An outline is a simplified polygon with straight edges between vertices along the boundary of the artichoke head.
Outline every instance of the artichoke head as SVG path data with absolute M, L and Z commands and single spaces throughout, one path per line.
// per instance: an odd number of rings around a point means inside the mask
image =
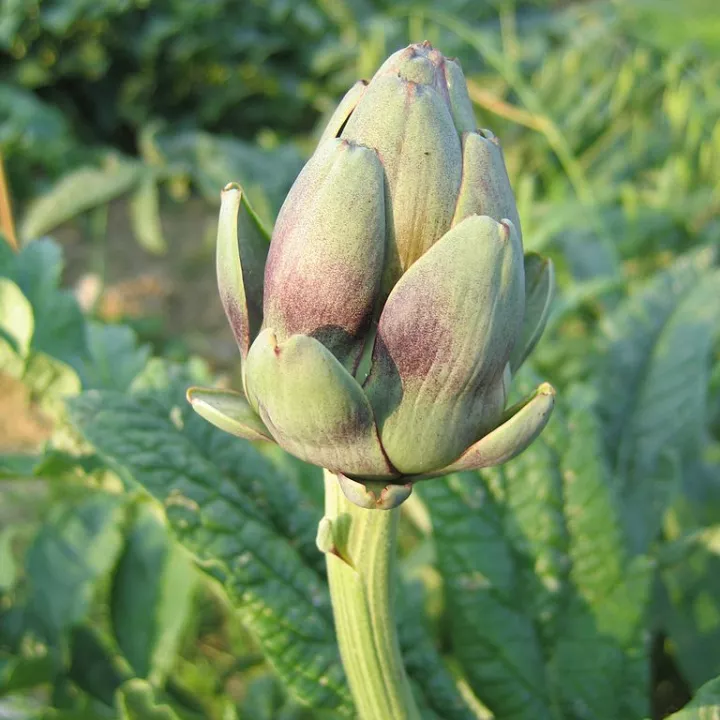
M 241 352 L 244 393 L 192 388 L 188 397 L 198 413 L 222 429 L 250 440 L 272 440 L 297 457 L 338 474 L 347 496 L 363 506 L 389 508 L 404 500 L 416 480 L 506 462 L 526 448 L 545 426 L 553 406 L 554 390 L 545 383 L 517 406 L 506 408 L 511 378 L 541 336 L 553 291 L 552 263 L 534 254 L 524 255 L 521 228 L 499 141 L 489 130 L 478 130 L 460 65 L 423 42 L 392 54 L 369 83 L 357 83 L 339 104 L 309 161 L 297 178 L 281 209 L 270 241 L 239 186 L 231 184 L 223 190 L 216 255 L 220 297 Z

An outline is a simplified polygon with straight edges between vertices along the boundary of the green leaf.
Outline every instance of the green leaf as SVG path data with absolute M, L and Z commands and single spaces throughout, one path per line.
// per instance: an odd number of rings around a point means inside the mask
M 142 679 L 131 679 L 120 687 L 116 695 L 116 702 L 121 720 L 179 720 L 177 714 L 167 705 L 156 703 L 153 689 L 151 685 Z
M 65 415 L 65 402 L 68 398 L 76 396 L 81 390 L 80 380 L 73 368 L 63 362 L 43 353 L 36 352 L 31 355 L 22 378 L 24 383 L 30 391 L 32 398 L 43 412 L 57 423 L 61 422 Z
M 160 684 L 172 666 L 188 617 L 197 578 L 197 574 L 186 553 L 170 536 L 161 512 L 153 503 L 141 501 L 135 509 L 135 514 L 129 529 L 124 549 L 113 577 L 110 605 L 114 634 L 119 646 L 138 677 L 149 679 L 155 686 Z
M 33 655 L 12 655 L 0 650 L 0 697 L 1 697 L 46 684 L 52 681 L 57 671 L 57 664 L 55 659 L 48 653 Z
M 571 717 L 634 719 L 646 712 L 648 663 L 643 634 L 654 567 L 645 556 L 629 556 L 609 469 L 604 457 L 597 421 L 583 391 L 570 395 L 570 413 L 564 417 L 561 409 L 540 438 L 515 460 L 477 475 L 468 473 L 418 484 L 416 491 L 427 505 L 432 518 L 439 568 L 444 578 L 447 616 L 453 649 L 476 696 L 500 718 Z
M 409 586 L 403 589 L 398 617 L 398 633 L 402 656 L 422 716 L 428 720 L 435 718 L 446 720 L 475 720 L 475 716 L 468 707 L 459 692 L 455 681 L 442 659 L 425 624 L 423 613 L 423 595 L 422 588 L 415 586 Z
M 672 642 L 674 653 L 683 675 L 694 689 L 720 671 L 720 555 L 712 552 L 701 544 L 683 555 L 681 562 L 674 563 L 662 571 L 663 588 L 660 593 L 658 607 L 663 626 Z
M 318 523 L 322 515 L 322 509 L 311 504 L 298 489 L 299 485 L 317 482 L 322 492 L 322 471 L 283 453 L 286 463 L 272 462 L 265 455 L 278 450 L 277 446 L 265 443 L 259 448 L 216 429 L 194 413 L 186 398 L 187 387 L 198 382 L 211 383 L 213 379 L 205 374 L 205 369 L 191 363 L 184 367 L 174 366 L 161 360 L 151 360 L 146 370 L 134 383 L 138 396 L 162 405 L 164 416 L 174 418 L 175 424 L 204 458 L 218 467 L 250 496 L 276 532 L 287 539 L 308 564 L 324 575 L 325 559 L 317 550 L 315 539 Z M 303 475 L 298 481 L 297 474 Z
M 108 389 L 125 391 L 146 365 L 150 355 L 150 349 L 146 346 L 139 346 L 136 333 L 128 326 L 108 325 L 92 322 L 88 326 L 89 358 L 80 368 L 80 375 L 85 389 Z
M 128 668 L 117 655 L 107 638 L 103 637 L 97 629 L 87 625 L 82 625 L 73 629 L 71 639 L 69 676 L 76 685 L 89 694 L 111 707 L 114 703 L 115 692 L 120 685 L 132 676 Z
M 3 609 L 0 612 L 0 646 L 19 656 L 22 652 L 22 646 L 28 627 L 28 615 L 26 606 L 21 604 L 10 604 L 5 601 Z
M 567 708 L 582 707 L 593 717 L 635 718 L 646 712 L 649 669 L 644 631 L 654 567 L 645 556 L 629 557 L 621 520 L 620 509 L 603 455 L 598 423 L 591 408 L 575 398 L 575 405 L 567 418 L 568 444 L 561 462 L 563 479 L 564 513 L 568 539 L 571 588 L 550 660 L 550 669 L 557 691 Z
M 23 358 L 27 356 L 34 330 L 34 320 L 32 307 L 20 288 L 13 282 L 5 278 L 0 278 L 0 338 L 9 341 L 14 351 Z
M 62 478 L 71 473 L 81 473 L 89 475 L 106 467 L 100 458 L 94 454 L 75 454 L 47 447 L 42 456 L 36 458 L 31 471 L 32 476 L 45 479 L 52 478 Z
M 35 466 L 38 461 L 38 456 L 22 454 L 2 454 L 0 457 L 0 479 L 19 479 L 33 476 Z
M 36 536 L 26 555 L 26 571 L 30 587 L 29 609 L 36 624 L 48 640 L 56 641 L 67 628 L 83 619 L 88 611 L 95 583 L 111 568 L 120 550 L 122 542 L 121 524 L 124 518 L 124 503 L 121 497 L 96 493 L 75 504 L 65 504 L 55 507 Z
M 668 270 L 655 277 L 644 290 L 623 303 L 605 323 L 606 346 L 603 373 L 600 379 L 599 410 L 605 426 L 606 445 L 617 478 L 626 516 L 627 530 L 634 549 L 643 553 L 657 534 L 663 513 L 673 493 L 679 458 L 699 452 L 698 442 L 706 419 L 706 391 L 709 380 L 709 355 L 720 316 L 717 294 L 720 272 L 707 270 L 714 256 L 708 249 L 680 259 Z
M 275 677 L 271 675 L 262 675 L 255 678 L 249 683 L 242 707 L 241 717 L 253 718 L 253 720 L 274 720 L 283 702 L 283 692 Z
M 104 204 L 126 193 L 140 181 L 143 167 L 137 163 L 109 155 L 103 168 L 87 166 L 66 173 L 50 191 L 30 204 L 23 218 L 20 228 L 20 234 L 26 241 L 38 238 L 62 224 L 91 209 Z
M 674 657 L 684 677 L 694 690 L 720 673 L 720 525 L 717 521 L 720 495 L 718 468 L 696 462 L 684 467 L 684 494 L 678 498 L 666 516 L 664 524 L 665 543 L 662 548 L 660 557 L 661 565 L 657 608 L 662 628 L 672 644 Z
M 0 596 L 12 588 L 15 583 L 17 575 L 17 569 L 13 552 L 13 539 L 17 532 L 17 527 L 8 526 L 0 530 Z
M 683 709 L 669 716 L 667 720 L 720 720 L 720 677 L 706 683 L 699 691 L 693 700 Z
M 668 50 L 686 46 L 692 43 L 702 43 L 709 53 L 717 54 L 720 37 L 720 20 L 717 14 L 717 9 L 712 0 L 691 0 L 681 6 L 671 0 L 633 0 L 633 2 L 618 4 L 621 16 L 629 31 L 635 34 L 644 41 Z
M 76 368 L 87 353 L 85 321 L 77 301 L 71 292 L 58 289 L 63 266 L 61 247 L 49 238 L 28 243 L 12 260 L 4 264 L 2 272 L 17 283 L 31 304 L 35 319 L 35 331 L 32 338 L 32 349 L 43 352 Z
M 272 467 L 247 444 L 222 434 L 200 419 L 177 393 L 160 390 L 130 397 L 110 392 L 87 392 L 71 403 L 75 421 L 90 442 L 129 479 L 138 482 L 165 505 L 170 524 L 183 544 L 195 555 L 205 571 L 223 583 L 246 624 L 289 689 L 299 699 L 317 708 L 330 708 L 347 717 L 352 707 L 340 664 L 326 585 L 318 572 L 318 560 L 311 564 L 304 556 L 309 552 L 304 526 L 307 516 L 300 503 L 290 510 L 287 497 L 300 500 L 292 484 L 285 488 L 282 477 L 272 473 Z M 244 454 L 253 464 L 238 462 L 239 454 Z
M 149 172 L 142 180 L 133 194 L 130 203 L 130 217 L 134 234 L 140 246 L 149 253 L 153 255 L 163 255 L 167 253 L 168 247 L 163 233 L 160 215 L 160 205 L 157 179 Z
M 503 532 L 501 508 L 478 476 L 470 472 L 418 484 L 417 490 L 431 513 L 439 567 L 444 577 L 447 614 L 454 653 L 462 665 L 471 686 L 480 699 L 498 716 L 511 720 L 552 718 L 539 635 L 519 596 L 520 582 L 517 565 L 510 542 Z
M 604 356 L 604 372 L 601 378 L 601 391 L 599 395 L 598 411 L 603 421 L 608 456 L 621 467 L 624 455 L 632 455 L 632 447 L 624 438 L 627 427 L 632 424 L 635 415 L 643 380 L 652 361 L 657 341 L 680 301 L 690 294 L 714 260 L 714 253 L 705 250 L 678 259 L 671 268 L 657 275 L 640 291 L 621 304 L 602 324 L 605 339 Z
M 559 416 L 552 419 L 539 438 L 523 453 L 514 460 L 500 467 L 486 470 L 483 475 L 505 514 L 504 531 L 510 543 L 528 562 L 521 565 L 522 583 L 529 590 L 523 601 L 528 612 L 535 620 L 543 644 L 548 645 L 557 635 L 563 611 L 563 592 L 569 581 L 570 565 L 568 561 L 569 538 L 565 518 L 563 478 L 560 458 L 565 449 L 564 416 Z

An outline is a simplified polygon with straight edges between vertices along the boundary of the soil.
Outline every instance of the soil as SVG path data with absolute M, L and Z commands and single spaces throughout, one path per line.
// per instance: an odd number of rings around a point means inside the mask
M 166 202 L 160 219 L 168 248 L 164 255 L 156 256 L 142 249 L 133 234 L 126 204 L 120 201 L 109 206 L 107 230 L 104 241 L 89 241 L 78 224 L 69 224 L 57 230 L 53 235 L 63 246 L 66 260 L 65 283 L 78 292 L 81 303 L 94 298 L 83 298 L 83 289 L 93 285 L 104 286 L 100 299 L 99 314 L 106 320 L 153 318 L 161 324 L 160 339 L 181 338 L 191 350 L 222 366 L 232 365 L 238 354 L 219 300 L 215 276 L 215 236 L 217 225 L 217 209 L 196 197 L 182 203 Z

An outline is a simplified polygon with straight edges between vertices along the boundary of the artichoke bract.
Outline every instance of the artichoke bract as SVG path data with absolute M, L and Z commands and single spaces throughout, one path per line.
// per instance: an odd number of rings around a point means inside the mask
M 553 264 L 535 254 L 523 254 L 521 226 L 499 142 L 491 132 L 477 129 L 461 66 L 423 42 L 397 52 L 385 62 L 369 84 L 357 83 L 339 104 L 314 153 L 298 177 L 279 212 L 271 242 L 240 187 L 230 183 L 223 192 L 218 236 L 217 271 L 221 299 L 241 352 L 244 393 L 192 388 L 188 398 L 198 413 L 222 429 L 250 440 L 272 440 L 299 458 L 337 473 L 348 497 L 363 506 L 389 508 L 404 500 L 416 480 L 506 462 L 527 447 L 546 425 L 554 403 L 554 390 L 544 383 L 526 400 L 507 409 L 510 380 L 542 334 L 553 291 Z

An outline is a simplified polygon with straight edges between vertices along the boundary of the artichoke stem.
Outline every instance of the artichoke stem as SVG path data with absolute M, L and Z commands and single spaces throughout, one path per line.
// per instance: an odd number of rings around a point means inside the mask
M 318 534 L 318 546 L 325 552 L 336 631 L 342 660 L 359 717 L 363 720 L 420 720 L 420 715 L 414 700 L 400 651 L 393 610 L 393 593 L 396 574 L 396 546 L 400 510 L 370 510 L 361 508 L 345 498 L 335 475 L 325 470 L 325 516 L 321 522 Z

